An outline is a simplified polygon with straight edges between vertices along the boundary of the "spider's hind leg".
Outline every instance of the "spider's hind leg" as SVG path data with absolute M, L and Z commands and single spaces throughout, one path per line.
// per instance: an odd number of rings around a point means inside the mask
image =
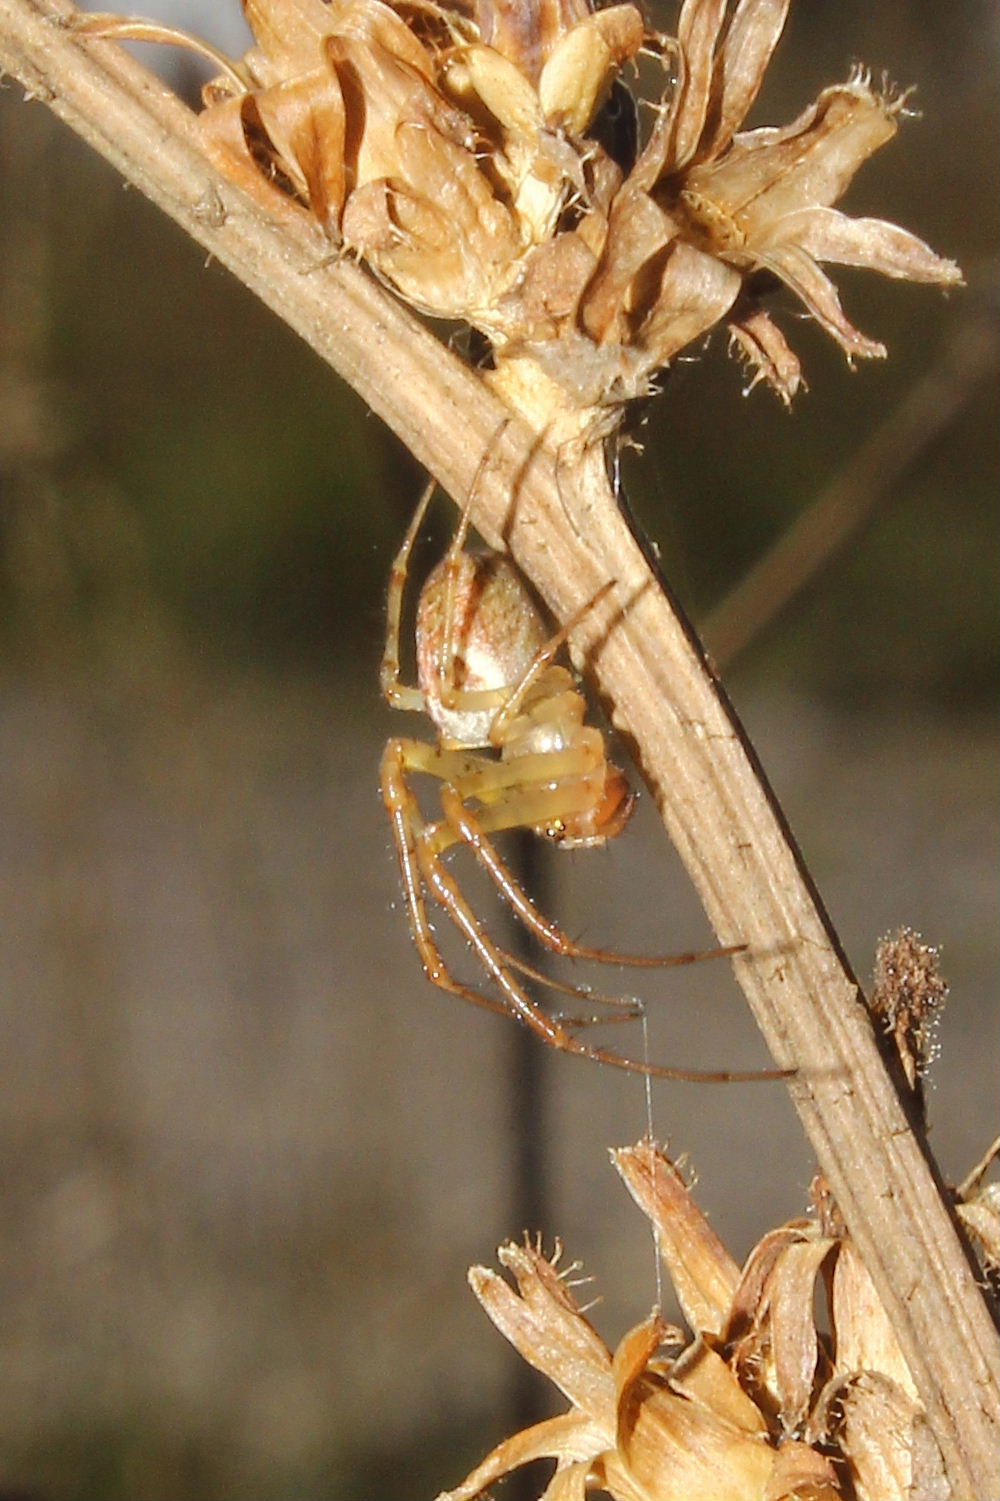
M 391 818 L 401 866 L 409 922 L 426 974 L 436 986 L 476 1005 L 522 1022 L 554 1049 L 640 1075 L 697 1082 L 718 1082 L 786 1077 L 785 1071 L 765 1072 L 698 1071 L 668 1067 L 626 1057 L 602 1048 L 592 1047 L 574 1035 L 573 1024 L 546 1014 L 532 999 L 512 972 L 521 966 L 495 944 L 463 897 L 444 864 L 434 836 L 439 826 L 425 824 L 407 780 L 408 741 L 390 741 L 382 760 L 382 793 Z M 426 894 L 428 890 L 471 946 L 484 970 L 500 991 L 500 1000 L 493 999 L 455 980 L 444 961 L 432 933 L 426 910 Z
M 547 949 L 562 956 L 614 965 L 637 967 L 675 967 L 745 952 L 746 944 L 738 944 L 662 956 L 623 954 L 612 950 L 580 944 L 538 909 L 499 853 L 489 837 L 489 829 L 509 826 L 498 817 L 489 817 L 493 809 L 486 809 L 479 813 L 472 813 L 454 787 L 443 786 L 441 792 L 447 827 L 464 843 L 468 845 L 501 894 L 526 928 Z M 634 998 L 601 997 L 607 1002 L 635 1007 Z

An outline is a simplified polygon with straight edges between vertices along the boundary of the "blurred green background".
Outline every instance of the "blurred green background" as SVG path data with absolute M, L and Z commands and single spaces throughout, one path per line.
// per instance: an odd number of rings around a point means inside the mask
M 422 1498 L 451 1483 L 507 1428 L 515 1361 L 473 1303 L 464 1268 L 521 1228 L 512 1173 L 512 1029 L 425 986 L 406 933 L 377 785 L 379 747 L 396 726 L 377 693 L 385 583 L 393 550 L 422 482 L 414 463 L 347 389 L 236 283 L 9 81 L 0 94 L 0 538 L 2 958 L 0 1484 L 53 1501 Z M 953 421 L 909 463 L 864 526 L 734 663 L 726 678 L 858 972 L 867 978 L 876 939 L 903 922 L 940 944 L 952 989 L 930 1103 L 943 1170 L 959 1179 L 990 1135 L 996 1050 L 996 369 L 972 387 Z M 996 334 L 996 8 L 915 0 L 799 0 L 756 119 L 783 122 L 858 59 L 916 88 L 915 117 L 858 178 L 846 207 L 898 220 L 964 266 L 970 287 L 953 296 L 846 273 L 838 278 L 849 314 L 890 348 L 890 361 L 853 370 L 787 307 L 785 321 L 811 385 L 790 416 L 762 389 L 746 397 L 722 339 L 674 369 L 625 465 L 629 494 L 673 584 L 700 623 L 922 380 L 947 367 L 968 327 Z M 547 1101 L 536 1127 L 549 1159 L 545 1236 L 561 1235 L 605 1296 L 593 1317 L 610 1341 L 646 1312 L 654 1294 L 650 1240 L 607 1165 L 604 1151 L 645 1129 L 641 1083 L 546 1057 Z M 812 1166 L 779 1086 L 655 1087 L 654 1128 L 699 1171 L 702 1200 L 738 1258 L 772 1222 L 801 1211 Z M 614 849 L 552 858 L 547 905 L 570 930 L 626 950 L 685 948 L 707 940 L 703 918 L 645 808 Z M 654 1056 L 694 1066 L 751 1067 L 764 1056 L 728 977 L 707 965 L 687 975 L 645 976 Z

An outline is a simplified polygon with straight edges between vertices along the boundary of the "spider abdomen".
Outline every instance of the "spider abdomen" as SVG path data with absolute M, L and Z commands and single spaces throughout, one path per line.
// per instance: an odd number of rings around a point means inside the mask
M 496 702 L 480 706 L 469 700 L 469 695 L 516 687 L 549 637 L 549 629 L 536 602 L 511 560 L 500 554 L 477 555 L 464 552 L 446 559 L 431 572 L 421 591 L 417 611 L 417 673 L 428 713 L 447 742 L 471 748 L 489 746 L 491 726 L 497 712 Z

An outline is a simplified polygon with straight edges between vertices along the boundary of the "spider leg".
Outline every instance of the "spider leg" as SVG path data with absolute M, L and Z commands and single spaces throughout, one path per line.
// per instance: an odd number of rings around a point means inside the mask
M 506 962 L 510 957 L 492 942 L 448 873 L 432 840 L 426 838 L 436 827 L 424 824 L 406 779 L 406 758 L 411 742 L 390 740 L 383 755 L 381 777 L 383 798 L 391 819 L 402 874 L 404 893 L 411 930 L 427 978 L 440 988 L 503 1015 L 516 1017 L 557 1048 L 563 1035 L 568 1036 L 560 1024 L 551 1020 L 515 981 Z M 495 1001 L 453 979 L 430 930 L 424 895 L 426 885 L 477 954 L 484 968 L 501 992 L 503 1001 Z M 578 994 L 576 988 L 555 986 Z
M 602 1048 L 591 1047 L 569 1033 L 561 1030 L 561 1038 L 551 1044 L 560 1050 L 630 1072 L 656 1078 L 693 1083 L 740 1083 L 776 1081 L 793 1077 L 797 1070 L 725 1071 L 691 1070 L 664 1066 L 630 1058 Z
M 566 1023 L 543 1012 L 516 982 L 503 962 L 503 952 L 496 947 L 460 894 L 457 887 L 445 870 L 440 857 L 417 841 L 417 848 L 422 872 L 436 898 L 471 945 L 487 972 L 497 985 L 508 1004 L 503 1010 L 530 1028 L 546 1043 L 557 1050 L 626 1071 L 650 1077 L 698 1083 L 753 1082 L 788 1078 L 793 1071 L 717 1071 L 685 1069 L 660 1065 L 589 1045 L 577 1038 Z M 482 1003 L 487 999 L 460 987 L 453 992 Z
M 437 986 L 505 1016 L 511 1015 L 509 1006 L 486 997 L 454 980 L 446 966 L 427 919 L 423 890 L 423 878 L 417 853 L 417 841 L 426 842 L 427 835 L 433 828 L 418 820 L 415 801 L 409 791 L 397 757 L 387 755 L 383 771 L 383 796 L 389 812 L 403 880 L 404 896 L 410 928 L 425 974 Z M 568 984 L 544 974 L 524 960 L 497 946 L 496 952 L 503 963 L 550 990 L 590 1002 L 620 1008 L 614 1015 L 572 1018 L 572 1025 L 584 1025 L 616 1020 L 631 1020 L 641 1015 L 641 1004 L 633 998 L 605 995 L 590 988 Z
M 400 666 L 399 643 L 403 601 L 411 552 L 437 483 L 431 478 L 421 496 L 403 540 L 393 562 L 388 589 L 385 642 L 380 672 L 380 683 L 384 697 L 394 707 L 402 709 L 421 710 L 425 707 L 424 696 L 420 689 L 400 682 Z
M 497 952 L 508 966 L 518 971 L 539 985 L 554 992 L 574 997 L 578 1000 L 616 1008 L 611 1014 L 595 1014 L 591 1016 L 570 1018 L 562 1013 L 558 1014 L 557 1019 L 573 1027 L 633 1020 L 641 1016 L 645 1008 L 643 1003 L 636 997 L 617 996 L 601 993 L 588 986 L 575 985 L 559 981 L 534 967 L 518 956 L 498 946 Z
M 390 740 L 383 755 L 381 777 L 383 798 L 390 817 L 402 872 L 405 898 L 413 936 L 427 977 L 440 988 L 481 1007 L 519 1020 L 554 1049 L 633 1073 L 652 1077 L 693 1082 L 747 1082 L 789 1077 L 789 1071 L 711 1071 L 674 1068 L 638 1060 L 581 1042 L 566 1024 L 542 1011 L 515 979 L 505 961 L 507 955 L 494 944 L 445 869 L 435 836 L 438 826 L 424 824 L 406 778 L 408 751 L 423 743 Z M 432 936 L 426 913 L 424 889 L 428 888 L 475 952 L 484 969 L 499 989 L 503 1000 L 495 1001 L 453 979 Z
M 519 713 L 526 696 L 542 674 L 550 665 L 567 639 L 589 613 L 604 599 L 614 586 L 614 580 L 609 580 L 555 632 L 539 650 L 495 718 L 491 727 L 491 739 L 495 745 L 502 745 L 507 737 L 508 726 Z
M 470 690 L 458 687 L 455 680 L 456 654 L 454 648 L 458 607 L 458 581 L 471 522 L 472 507 L 491 457 L 510 423 L 510 418 L 504 418 L 481 455 L 464 502 L 459 509 L 459 518 L 443 561 L 445 585 L 444 594 L 443 626 L 438 649 L 438 665 L 442 703 L 451 708 L 462 702 L 467 709 L 499 707 L 505 701 L 507 689 Z
M 446 871 L 433 839 L 418 838 L 417 848 L 421 871 L 439 902 L 476 952 L 482 964 L 510 1003 L 509 1012 L 534 1030 L 551 1046 L 559 1050 L 624 1070 L 654 1077 L 692 1082 L 752 1082 L 789 1078 L 794 1070 L 689 1070 L 648 1063 L 584 1043 L 571 1030 L 574 1026 L 587 1025 L 600 1018 L 571 1019 L 547 1015 L 541 1011 L 513 979 L 504 961 L 510 957 L 494 944 L 460 894 L 457 887 Z M 459 797 L 454 788 L 443 786 L 442 799 Z M 634 1015 L 636 1002 L 620 998 L 612 1003 L 630 1006 Z M 427 825 L 424 833 L 433 837 L 434 825 Z M 623 1013 L 621 1019 L 632 1019 Z
M 416 803 L 409 789 L 403 767 L 406 742 L 390 741 L 383 756 L 381 775 L 382 796 L 389 815 L 401 871 L 405 905 L 410 929 L 425 975 L 436 987 L 505 1017 L 511 1014 L 509 1005 L 485 996 L 453 978 L 434 938 L 427 915 L 421 862 L 417 852 L 418 840 L 424 828 Z
M 446 785 L 440 790 L 447 823 L 472 850 L 504 898 L 536 939 L 551 951 L 568 957 L 636 967 L 674 967 L 745 952 L 745 943 L 664 956 L 626 955 L 607 949 L 580 944 L 538 910 L 504 861 L 488 836 L 488 830 L 521 825 L 520 816 L 513 825 L 492 813 L 502 815 L 504 810 L 488 808 L 477 814 L 468 809 L 455 789 Z M 634 1004 L 623 998 L 601 997 L 611 1003 L 629 1005 Z

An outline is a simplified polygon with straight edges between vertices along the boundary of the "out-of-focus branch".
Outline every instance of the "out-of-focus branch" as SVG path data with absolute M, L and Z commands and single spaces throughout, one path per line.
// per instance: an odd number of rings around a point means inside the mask
M 477 490 L 473 519 L 489 543 L 503 540 L 560 619 L 579 607 L 610 577 L 619 585 L 605 607 L 592 611 L 579 635 L 616 722 L 626 733 L 721 942 L 749 945 L 735 963 L 738 978 L 779 1066 L 797 1069 L 791 1088 L 804 1128 L 891 1317 L 944 1454 L 955 1498 L 978 1501 L 993 1491 L 1000 1399 L 996 1338 L 937 1182 L 884 1070 L 863 1000 L 746 739 L 685 621 L 655 580 L 618 511 L 598 449 L 558 468 L 541 438 L 513 419 L 496 439 L 508 411 L 490 390 L 355 266 L 328 261 L 328 245 L 302 214 L 268 215 L 217 175 L 201 151 L 194 118 L 150 75 L 109 42 L 83 42 L 62 24 L 73 13 L 63 0 L 0 0 L 0 65 L 50 106 L 230 268 L 353 385 L 455 497 L 466 494 L 483 451 L 491 455 Z
M 998 362 L 996 308 L 964 308 L 939 359 L 912 387 L 880 426 L 856 449 L 845 466 L 705 619 L 702 631 L 716 663 L 724 667 L 739 655 L 833 558 L 887 497 L 898 480 L 952 423 L 984 381 L 995 375 Z

